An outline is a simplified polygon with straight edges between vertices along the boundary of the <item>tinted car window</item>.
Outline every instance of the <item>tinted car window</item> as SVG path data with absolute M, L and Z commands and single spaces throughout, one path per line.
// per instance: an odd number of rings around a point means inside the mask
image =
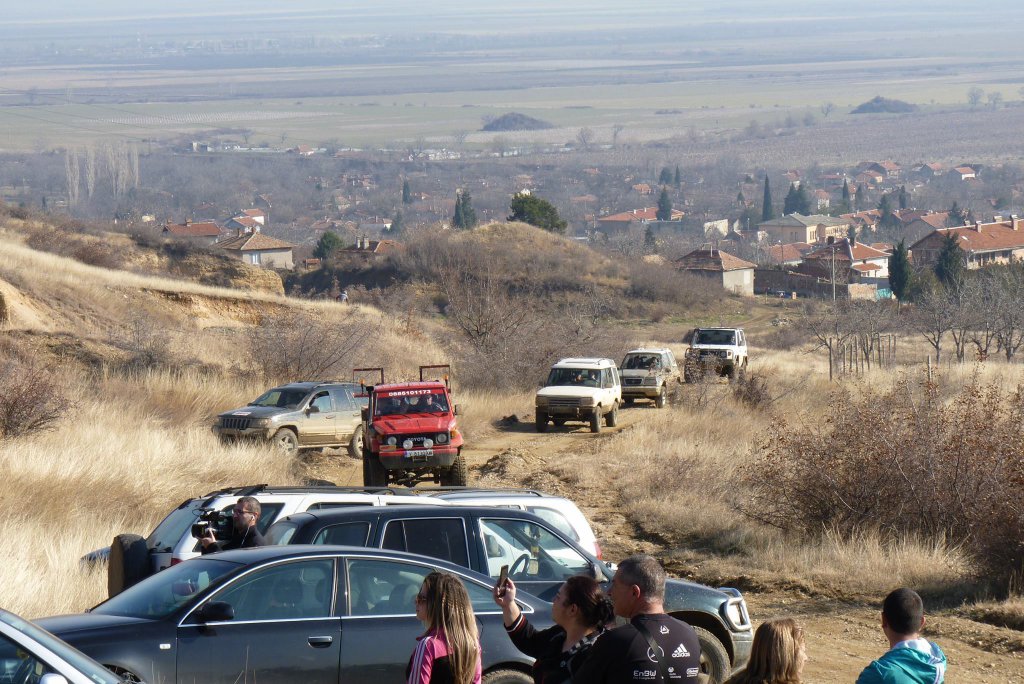
M 319 532 L 313 540 L 312 544 L 346 545 L 353 546 L 366 546 L 371 525 L 367 522 L 353 522 L 329 526 Z
M 294 389 L 276 388 L 266 392 L 248 405 L 255 406 L 289 408 L 295 409 L 306 395 L 308 390 L 302 389 Z
M 348 561 L 348 573 L 350 605 L 350 614 L 354 616 L 379 615 L 415 615 L 415 598 L 425 578 L 434 568 L 406 562 L 381 560 L 362 560 L 354 559 Z M 490 588 L 463 579 L 475 614 L 500 612 L 494 602 Z
M 242 576 L 214 595 L 211 600 L 227 602 L 234 608 L 234 621 L 255 621 L 326 617 L 330 616 L 333 579 L 333 561 L 329 559 L 315 559 L 285 563 L 260 569 Z
M 392 520 L 387 523 L 383 541 L 383 548 L 425 555 L 446 560 L 464 567 L 469 567 L 467 539 L 464 524 L 461 519 L 432 518 L 426 519 Z
M 377 615 L 415 615 L 415 598 L 425 577 L 433 570 L 429 567 L 399 561 L 354 559 L 348 561 L 348 580 L 350 615 L 356 616 Z
M 0 613 L 0 618 L 10 626 L 29 637 L 70 665 L 87 676 L 97 684 L 122 684 L 122 680 L 96 662 L 49 633 L 10 613 Z M 9 641 L 3 636 L 4 641 L 0 642 L 0 681 L 8 681 L 5 677 L 9 671 L 10 661 Z M 19 649 L 14 652 L 18 660 L 32 657 L 23 649 Z M 33 666 L 33 671 L 42 674 L 48 672 L 48 669 L 40 670 Z M 12 681 L 24 681 L 15 677 Z M 34 678 L 27 681 L 36 681 Z

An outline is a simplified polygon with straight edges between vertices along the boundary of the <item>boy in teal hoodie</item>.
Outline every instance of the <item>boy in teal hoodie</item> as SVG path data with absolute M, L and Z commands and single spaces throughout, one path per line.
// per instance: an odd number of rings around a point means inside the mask
M 857 684 L 943 684 L 946 665 L 946 657 L 937 645 L 920 637 L 920 632 L 924 625 L 923 603 L 919 595 L 911 589 L 901 588 L 890 593 L 884 600 L 881 619 L 882 629 L 890 643 L 890 650 L 865 668 L 857 680 Z

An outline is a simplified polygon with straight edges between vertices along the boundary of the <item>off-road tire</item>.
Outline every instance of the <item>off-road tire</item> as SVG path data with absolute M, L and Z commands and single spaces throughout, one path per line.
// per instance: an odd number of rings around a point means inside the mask
M 517 670 L 505 669 L 492 671 L 482 676 L 482 684 L 532 684 L 533 678 L 527 674 Z
M 617 423 L 618 405 L 614 403 L 612 408 L 605 416 L 605 423 L 607 427 L 615 427 Z
M 623 401 L 625 405 L 630 406 L 634 403 L 634 397 L 625 397 L 624 396 Z
M 590 431 L 593 433 L 599 433 L 601 429 L 601 417 L 600 407 L 594 409 L 590 417 L 589 421 Z
M 442 471 L 440 478 L 440 484 L 443 486 L 466 486 L 468 483 L 468 467 L 464 456 L 461 455 L 461 449 L 451 467 Z
M 147 544 L 142 536 L 134 534 L 122 534 L 115 536 L 110 548 L 108 560 L 108 596 L 112 597 L 150 575 L 150 561 Z
M 280 428 L 274 435 L 271 442 L 278 448 L 282 450 L 286 455 L 291 456 L 296 455 L 299 450 L 299 444 L 297 435 L 291 428 Z
M 543 433 L 547 431 L 549 418 L 547 413 L 539 410 L 536 410 L 535 417 L 536 431 L 539 433 Z
M 561 427 L 565 425 L 566 421 L 564 418 L 554 418 L 556 419 L 552 419 L 552 423 L 553 423 L 555 427 Z
M 350 457 L 358 459 L 362 456 L 363 451 L 364 425 L 358 425 L 347 447 L 347 450 Z
M 694 629 L 698 637 L 701 650 L 699 683 L 704 684 L 723 684 L 731 675 L 731 666 L 729 656 L 723 644 L 711 632 L 704 628 L 695 626 Z
M 363 476 L 364 486 L 371 487 L 382 487 L 387 486 L 388 475 L 387 470 L 380 461 L 379 457 L 371 452 L 364 450 L 363 455 Z
M 667 391 L 665 385 L 663 384 L 660 389 L 658 396 L 655 398 L 654 403 L 656 407 L 660 409 L 665 407 L 667 402 Z
M 738 371 L 738 364 L 734 363 L 730 367 L 727 373 L 729 383 L 736 382 Z

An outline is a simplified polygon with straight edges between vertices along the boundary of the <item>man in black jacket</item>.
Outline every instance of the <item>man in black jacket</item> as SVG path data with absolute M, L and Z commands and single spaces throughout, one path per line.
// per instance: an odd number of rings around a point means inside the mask
M 206 536 L 200 538 L 203 554 L 213 553 L 225 550 L 263 546 L 268 545 L 257 526 L 261 511 L 260 502 L 254 497 L 246 496 L 240 498 L 234 507 L 232 514 L 233 522 L 231 537 L 227 540 L 218 542 L 214 535 L 213 525 L 208 526 Z
M 585 663 L 573 673 L 573 684 L 626 684 L 636 682 L 653 682 L 691 684 L 698 681 L 700 669 L 700 649 L 698 637 L 691 626 L 666 614 L 663 607 L 666 573 L 657 560 L 647 555 L 639 554 L 630 557 L 619 564 L 609 591 L 616 615 L 628 619 L 629 623 L 613 629 L 597 639 Z

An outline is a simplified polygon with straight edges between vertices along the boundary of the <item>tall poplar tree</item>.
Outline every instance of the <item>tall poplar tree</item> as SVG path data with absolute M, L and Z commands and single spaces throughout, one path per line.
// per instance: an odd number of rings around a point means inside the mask
M 911 283 L 912 273 L 905 241 L 901 239 L 895 249 L 889 262 L 889 281 L 891 290 L 899 303 L 904 302 L 911 289 Z
M 672 202 L 666 187 L 663 187 L 660 194 L 657 207 L 656 218 L 660 221 L 670 221 L 672 217 Z
M 772 197 L 769 179 L 766 173 L 765 180 L 762 207 L 762 221 L 768 221 L 776 217 L 772 204 Z

